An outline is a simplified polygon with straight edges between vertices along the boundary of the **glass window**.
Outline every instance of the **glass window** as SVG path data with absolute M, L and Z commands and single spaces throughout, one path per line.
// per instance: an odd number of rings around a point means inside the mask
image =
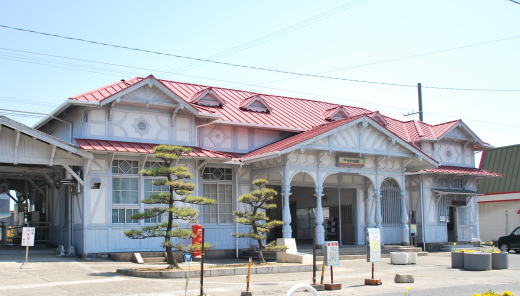
M 112 209 L 112 223 L 131 224 L 136 224 L 140 221 L 134 219 L 130 219 L 130 216 L 138 213 L 138 209 L 126 209 L 122 208 L 124 209 Z
M 112 180 L 113 184 L 112 197 L 112 202 L 115 204 L 138 204 L 138 178 L 124 178 L 114 177 Z
M 210 198 L 217 200 L 217 203 L 212 205 L 207 205 L 203 207 L 203 213 L 204 223 L 214 223 L 218 224 L 225 223 L 233 223 L 233 217 L 232 184 L 226 184 L 208 183 L 203 185 L 204 195 L 205 197 Z

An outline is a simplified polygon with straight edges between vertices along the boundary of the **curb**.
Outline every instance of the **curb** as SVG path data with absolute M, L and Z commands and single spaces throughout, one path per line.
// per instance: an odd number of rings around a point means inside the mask
M 151 270 L 127 269 L 117 269 L 116 272 L 124 275 L 137 277 L 152 278 L 185 278 L 189 277 L 191 278 L 200 277 L 200 270 L 192 270 L 188 271 L 184 270 L 167 270 L 169 271 L 159 270 L 155 271 Z M 254 267 L 250 270 L 252 274 L 288 273 L 303 272 L 309 272 L 313 270 L 313 265 L 287 265 L 283 266 L 264 266 Z M 247 275 L 248 269 L 247 267 L 241 267 L 239 268 L 213 268 L 204 270 L 204 277 L 228 276 L 237 275 Z M 316 268 L 321 269 L 321 264 L 318 264 Z

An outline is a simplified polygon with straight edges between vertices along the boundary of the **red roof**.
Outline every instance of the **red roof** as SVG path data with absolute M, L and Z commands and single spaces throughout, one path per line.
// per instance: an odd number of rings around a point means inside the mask
M 437 168 L 424 170 L 426 172 L 433 173 L 446 174 L 469 175 L 477 176 L 498 177 L 504 177 L 504 175 L 476 168 L 470 167 L 445 166 L 442 165 Z
M 239 90 L 164 80 L 159 80 L 151 75 L 145 78 L 138 77 L 108 85 L 70 98 L 71 100 L 100 102 L 111 97 L 133 85 L 147 79 L 154 79 L 201 113 L 209 113 L 221 115 L 220 121 L 259 125 L 303 131 L 310 130 L 329 121 L 325 118 L 341 108 L 353 117 L 360 115 L 373 115 L 374 111 L 356 107 L 340 105 L 333 103 L 274 95 L 260 94 Z M 389 124 L 384 127 L 405 141 L 410 142 L 418 141 L 422 138 L 435 139 L 440 137 L 461 120 L 435 125 L 430 125 L 426 123 L 414 120 L 405 122 L 384 116 L 384 120 Z M 208 90 L 214 92 L 226 103 L 222 106 L 202 106 L 192 103 L 193 98 Z M 254 112 L 243 109 L 244 103 L 256 96 L 260 96 L 269 107 L 269 112 Z
M 306 141 L 333 129 L 341 126 L 362 117 L 364 115 L 359 115 L 357 116 L 333 122 L 316 127 L 310 130 L 290 137 L 271 144 L 258 149 L 251 152 L 243 156 L 242 158 L 247 158 L 268 153 L 284 150 Z
M 118 152 L 141 153 L 152 153 L 152 149 L 159 144 L 154 144 L 130 142 L 100 140 L 87 139 L 75 139 L 76 143 L 84 150 L 104 151 Z M 209 158 L 226 158 L 231 159 L 240 157 L 244 154 L 235 153 L 219 152 L 197 147 L 186 146 L 193 150 L 186 156 Z

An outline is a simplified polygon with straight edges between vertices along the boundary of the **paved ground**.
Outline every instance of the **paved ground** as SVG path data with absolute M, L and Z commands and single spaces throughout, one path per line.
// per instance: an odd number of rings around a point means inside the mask
M 0 246 L 0 295 L 114 295 L 142 295 L 165 296 L 198 295 L 200 291 L 200 278 L 182 279 L 149 279 L 124 276 L 114 273 L 118 268 L 138 268 L 143 266 L 128 262 L 117 262 L 109 260 L 84 260 L 77 258 L 54 256 L 54 249 L 30 247 L 28 264 L 24 264 L 25 258 L 25 248 L 17 247 L 5 248 Z M 392 265 L 389 258 L 383 258 L 381 262 L 375 263 L 375 279 L 382 279 L 382 286 L 364 286 L 364 280 L 371 278 L 371 264 L 362 259 L 350 260 L 342 260 L 339 266 L 334 267 L 334 283 L 342 283 L 342 289 L 338 291 L 321 291 L 319 295 L 403 295 L 410 286 L 409 295 L 471 295 L 492 290 L 497 292 L 510 291 L 520 296 L 520 254 L 509 253 L 509 270 L 469 271 L 451 268 L 450 253 L 431 253 L 427 256 L 419 257 L 417 265 Z M 312 272 L 252 275 L 251 288 L 253 295 L 285 295 L 290 288 L 297 284 L 310 284 L 312 280 Z M 225 276 L 223 277 L 205 277 L 204 282 L 204 290 L 207 295 L 215 296 L 222 295 L 228 296 L 238 295 L 246 289 L 245 276 Z M 394 274 L 408 274 L 414 276 L 415 282 L 411 284 L 394 284 Z M 308 292 L 299 291 L 293 295 L 312 295 Z M 330 283 L 330 274 L 327 270 L 325 283 Z M 222 263 L 209 261 L 209 265 Z M 192 264 L 191 268 L 199 268 Z

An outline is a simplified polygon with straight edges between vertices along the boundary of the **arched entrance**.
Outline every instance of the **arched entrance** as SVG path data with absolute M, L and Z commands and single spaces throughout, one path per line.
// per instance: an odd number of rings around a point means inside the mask
M 386 244 L 401 244 L 401 226 L 402 208 L 400 194 L 401 190 L 397 182 L 391 178 L 386 178 L 381 185 L 381 207 L 383 234 L 383 242 Z

